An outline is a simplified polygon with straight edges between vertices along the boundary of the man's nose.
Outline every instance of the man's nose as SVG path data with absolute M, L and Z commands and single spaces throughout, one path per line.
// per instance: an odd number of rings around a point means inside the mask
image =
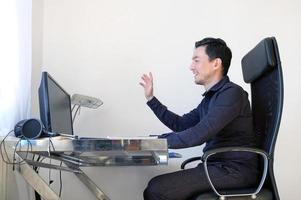
M 193 61 L 190 65 L 189 69 L 192 70 L 195 68 Z

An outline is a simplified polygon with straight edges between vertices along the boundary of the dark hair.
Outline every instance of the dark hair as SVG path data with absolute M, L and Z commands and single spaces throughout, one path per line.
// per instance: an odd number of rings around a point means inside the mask
M 218 38 L 205 38 L 201 40 L 196 42 L 195 44 L 195 48 L 197 48 L 201 46 L 206 46 L 205 51 L 208 56 L 210 60 L 212 60 L 216 58 L 220 58 L 222 61 L 223 71 L 223 75 L 227 75 L 229 67 L 231 62 L 232 54 L 230 49 L 222 39 Z

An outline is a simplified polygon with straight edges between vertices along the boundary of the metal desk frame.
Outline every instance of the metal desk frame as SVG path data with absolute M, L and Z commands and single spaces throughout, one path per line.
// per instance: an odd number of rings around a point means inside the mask
M 111 200 L 81 169 L 81 167 L 98 166 L 138 166 L 163 165 L 168 163 L 168 151 L 166 139 L 144 138 L 138 138 L 102 139 L 72 139 L 59 136 L 60 137 L 48 138 L 44 138 L 33 140 L 22 140 L 16 150 L 16 159 L 25 161 L 21 164 L 17 164 L 16 168 L 18 171 L 31 186 L 37 192 L 46 200 L 59 200 L 60 198 L 39 175 L 33 168 L 33 166 L 53 169 L 71 172 L 75 174 L 86 187 L 100 200 Z M 39 155 L 40 157 L 52 159 L 64 163 L 64 166 L 40 162 L 33 159 L 34 155 Z M 28 146 L 30 146 L 30 151 L 28 151 Z

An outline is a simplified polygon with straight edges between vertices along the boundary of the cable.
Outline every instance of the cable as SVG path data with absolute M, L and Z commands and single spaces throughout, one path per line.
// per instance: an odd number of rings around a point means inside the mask
M 62 181 L 62 171 L 61 170 L 59 171 L 60 177 L 60 184 L 59 197 L 60 199 L 61 196 L 63 184 Z M 62 165 L 62 160 L 60 163 L 60 168 Z
M 62 189 L 63 185 L 62 180 L 62 172 L 63 171 L 59 170 L 60 178 L 60 184 L 59 197 L 61 197 Z M 55 150 L 55 148 L 51 139 L 49 139 L 51 145 L 53 149 L 54 152 Z M 60 163 L 60 168 L 62 165 L 62 160 Z
M 63 171 L 59 170 L 60 178 L 60 186 L 59 193 L 59 197 L 61 197 L 62 190 L 63 186 L 62 179 L 62 172 Z M 54 152 L 55 150 L 55 148 L 53 143 L 51 139 L 51 137 L 49 137 L 49 145 L 50 143 L 52 148 Z M 60 163 L 60 168 L 62 165 L 62 160 Z M 50 151 L 50 144 L 49 146 L 49 153 Z M 50 179 L 50 173 L 49 174 L 49 181 Z M 48 170 L 50 171 L 50 169 Z
M 13 170 L 15 169 L 15 165 L 18 164 L 25 164 L 26 161 L 30 152 L 32 152 L 32 145 L 29 139 L 23 136 L 21 136 L 17 142 L 14 147 L 13 157 L 12 160 L 9 157 L 7 152 L 6 147 L 5 141 L 7 138 L 14 130 L 10 130 L 0 143 L 0 152 L 3 162 L 9 165 L 13 165 Z M 27 141 L 27 145 L 26 154 L 25 158 L 20 157 L 20 161 L 16 161 L 16 157 L 17 151 L 21 151 L 22 149 L 22 145 L 21 140 L 25 140 Z M 55 148 L 53 143 L 51 139 L 51 137 L 49 137 L 49 145 L 48 150 L 50 162 L 51 165 L 51 153 L 50 153 L 52 150 L 55 151 Z M 62 178 L 62 172 L 63 171 L 59 170 L 60 178 L 59 197 L 61 197 L 63 185 Z M 42 162 L 45 158 L 46 157 L 41 158 L 40 154 L 38 157 L 35 162 Z M 51 169 L 49 169 L 49 185 L 54 182 L 51 179 Z M 33 170 L 38 173 L 40 168 L 41 167 L 33 166 Z M 40 195 L 39 194 L 35 192 L 35 200 L 40 199 Z M 32 160 L 35 161 L 35 154 L 33 154 Z M 59 165 L 62 166 L 62 160 Z
M 0 149 L 1 153 L 0 151 L 2 159 L 6 164 L 10 164 L 11 162 L 9 159 L 9 158 L 6 151 L 5 144 L 4 143 L 6 138 L 8 137 L 11 132 L 13 132 L 13 130 L 12 130 L 9 132 L 8 133 L 3 139 L 0 144 Z M 5 154 L 6 152 L 5 156 L 6 154 L 7 162 L 5 159 L 3 155 L 2 148 L 2 144 L 4 144 L 4 149 Z
M 49 142 L 48 145 L 48 149 L 49 163 L 51 166 L 51 162 L 52 158 L 51 160 L 51 155 L 50 151 L 51 151 L 50 145 L 51 143 L 54 151 L 55 151 L 53 144 L 51 140 L 51 137 L 48 137 Z M 48 176 L 49 185 L 54 181 L 52 180 L 51 179 L 51 170 L 49 167 Z
M 72 123 L 74 124 L 75 118 L 78 112 L 81 107 L 82 106 L 78 105 L 74 115 L 72 119 Z
M 7 152 L 6 147 L 5 141 L 7 138 L 14 130 L 10 130 L 0 143 L 0 152 L 3 162 L 9 165 L 13 165 L 13 170 L 15 169 L 15 165 L 18 164 L 25 164 L 26 161 L 30 152 L 32 152 L 32 145 L 29 139 L 23 136 L 21 136 L 17 142 L 14 147 L 13 157 L 12 160 L 9 157 Z M 27 142 L 27 146 L 25 159 L 21 157 L 19 162 L 18 160 L 16 163 L 16 156 L 18 147 L 20 152 L 22 149 L 22 145 L 21 141 L 24 140 L 28 141 Z M 49 137 L 49 145 L 48 150 L 50 162 L 51 165 L 51 150 L 55 151 L 55 148 L 53 143 L 51 139 L 51 137 Z M 61 197 L 63 185 L 62 178 L 62 172 L 60 169 L 60 182 L 59 197 Z M 35 162 L 42 162 L 45 158 L 46 157 L 41 158 L 40 154 Z M 51 179 L 51 169 L 49 169 L 49 185 L 54 181 L 52 180 Z M 38 173 L 38 172 L 40 168 L 41 167 L 33 166 L 34 171 Z M 32 160 L 35 161 L 35 154 L 33 154 Z M 62 166 L 62 160 L 59 165 Z
M 14 149 L 13 158 L 13 162 L 16 160 L 15 156 L 17 147 L 18 147 L 19 142 L 20 144 L 21 137 L 16 144 Z M 13 163 L 13 172 L 15 169 L 15 164 Z
M 44 157 L 38 162 L 43 162 L 45 159 L 45 157 Z M 35 172 L 39 173 L 39 171 L 40 167 L 37 167 L 37 171 Z
M 39 154 L 37 160 L 35 160 L 35 154 L 33 154 L 33 156 L 32 160 L 35 162 L 39 162 L 41 157 L 40 156 Z M 38 166 L 34 166 L 33 164 L 33 168 L 36 173 L 38 173 Z
M 15 157 L 16 151 L 18 147 L 18 145 L 23 137 L 19 139 L 15 146 L 13 156 L 13 160 L 11 161 L 8 155 L 6 148 L 5 141 L 8 136 L 14 131 L 12 129 L 3 139 L 0 144 L 0 152 L 3 162 L 9 165 L 13 165 L 13 170 L 15 164 L 24 164 L 24 163 L 28 156 L 29 151 L 29 147 L 30 147 L 30 151 L 32 151 L 32 145 L 30 141 L 26 138 L 25 138 L 27 141 L 27 147 L 25 159 L 21 158 L 21 161 L 15 162 L 16 158 Z M 3 156 L 3 151 L 4 149 L 4 154 Z M 5 154 L 6 158 L 4 157 Z M 2 147 L 3 145 L 3 148 Z M 20 147 L 21 149 L 21 146 Z
M 15 164 L 21 164 L 21 163 L 23 164 L 27 158 L 28 157 L 29 149 L 29 144 L 31 148 L 30 151 L 32 151 L 32 145 L 30 141 L 26 138 L 23 135 L 18 141 L 16 145 L 15 146 L 13 156 L 13 171 L 15 168 Z M 15 159 L 16 155 L 16 151 L 18 147 L 18 144 L 21 144 L 20 141 L 23 139 L 21 138 L 25 138 L 27 141 L 27 147 L 25 159 L 22 158 L 22 160 L 18 162 L 15 162 L 16 158 Z M 19 151 L 21 151 L 21 145 L 19 147 Z
M 76 105 L 75 103 L 72 107 L 71 111 L 72 113 Z

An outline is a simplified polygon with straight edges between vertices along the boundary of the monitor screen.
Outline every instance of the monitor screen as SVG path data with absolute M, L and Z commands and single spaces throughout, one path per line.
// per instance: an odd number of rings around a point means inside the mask
M 73 134 L 72 117 L 71 104 L 70 95 L 50 76 L 47 72 L 43 72 L 41 81 L 39 89 L 39 95 L 40 117 L 42 122 L 46 130 L 53 133 Z

